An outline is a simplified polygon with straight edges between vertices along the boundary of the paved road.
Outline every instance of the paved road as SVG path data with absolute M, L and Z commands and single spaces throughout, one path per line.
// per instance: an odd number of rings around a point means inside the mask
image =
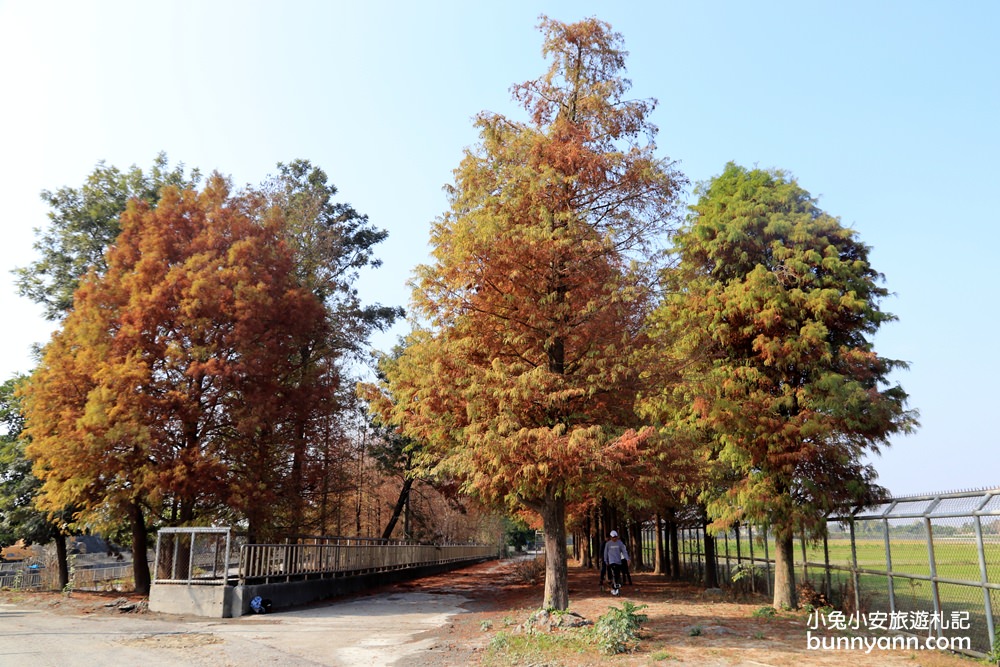
M 65 614 L 0 603 L 0 665 L 52 667 L 81 664 L 164 666 L 211 666 L 316 665 L 339 667 L 438 664 L 434 651 L 436 639 L 419 639 L 420 634 L 446 625 L 450 616 L 463 612 L 461 605 L 469 600 L 460 595 L 413 592 L 384 593 L 291 611 L 229 619 L 200 619 L 154 614 L 143 615 Z

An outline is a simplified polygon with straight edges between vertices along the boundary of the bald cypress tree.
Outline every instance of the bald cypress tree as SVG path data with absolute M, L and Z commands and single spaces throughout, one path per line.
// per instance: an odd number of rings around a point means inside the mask
M 663 396 L 683 394 L 687 400 L 680 409 L 674 401 L 668 417 L 688 429 L 693 424 L 707 436 L 706 456 L 721 465 L 726 484 L 709 484 L 702 497 L 717 525 L 749 522 L 771 526 L 777 539 L 774 606 L 795 606 L 792 538 L 801 532 L 818 535 L 825 514 L 849 503 L 870 502 L 884 492 L 875 482 L 876 472 L 862 458 L 888 444 L 891 435 L 908 432 L 916 426 L 916 411 L 906 410 L 907 393 L 888 376 L 906 364 L 877 355 L 871 336 L 894 317 L 879 305 L 887 295 L 882 276 L 869 264 L 869 249 L 854 232 L 820 209 L 809 193 L 782 171 L 749 170 L 729 163 L 722 174 L 700 188 L 687 225 L 676 237 L 679 265 L 667 275 L 667 296 L 654 317 L 653 336 L 671 346 L 673 358 L 687 360 L 673 386 L 664 389 Z
M 628 360 L 651 304 L 651 269 L 656 266 L 656 241 L 671 229 L 680 177 L 669 162 L 656 157 L 649 120 L 652 100 L 628 100 L 621 37 L 605 23 L 591 19 L 569 25 L 544 18 L 541 25 L 550 66 L 544 76 L 514 87 L 514 96 L 528 112 L 527 122 L 484 112 L 477 119 L 481 139 L 456 168 L 450 209 L 432 229 L 433 263 L 419 268 L 412 302 L 429 327 L 415 334 L 387 377 L 387 393 L 394 401 L 386 421 L 401 425 L 406 434 L 431 446 L 480 498 L 496 506 L 532 510 L 542 519 L 546 542 L 545 608 L 567 608 L 566 505 L 581 497 L 588 485 L 614 470 L 619 457 L 638 441 L 622 434 L 637 422 L 633 409 L 638 373 Z

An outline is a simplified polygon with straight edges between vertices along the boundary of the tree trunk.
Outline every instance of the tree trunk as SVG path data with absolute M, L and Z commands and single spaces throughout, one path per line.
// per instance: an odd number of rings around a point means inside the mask
M 411 494 L 408 493 L 406 499 L 404 511 L 404 538 L 409 540 L 413 538 L 412 520 L 411 501 Z
M 56 549 L 59 584 L 59 590 L 67 590 L 69 583 L 69 571 L 66 536 L 62 532 L 57 530 L 55 533 L 54 538 Z
M 382 539 L 387 539 L 391 538 L 394 529 L 406 505 L 413 482 L 413 477 L 405 477 L 401 490 L 391 516 L 382 534 Z
M 602 529 L 600 509 L 595 507 L 592 515 L 593 523 L 590 538 L 590 546 L 594 559 L 594 567 L 600 569 L 603 556 L 602 551 Z
M 594 567 L 591 545 L 592 541 L 591 518 L 590 513 L 587 511 L 582 530 L 580 547 L 581 549 L 581 565 L 588 569 Z
M 543 522 L 546 570 L 543 605 L 544 609 L 564 610 L 568 609 L 568 584 L 565 515 L 565 499 L 551 494 L 541 502 L 540 513 Z
M 295 430 L 293 438 L 293 452 L 291 469 L 290 473 L 289 514 L 286 524 L 289 536 L 296 537 L 302 533 L 302 522 L 305 511 L 304 482 L 305 477 L 304 472 L 306 464 L 308 411 L 305 401 L 296 401 L 297 410 L 295 416 Z M 301 368 L 307 368 L 313 365 L 312 350 L 310 346 L 300 346 Z
M 773 605 L 774 609 L 797 609 L 797 596 L 795 586 L 794 561 L 794 537 L 790 531 L 785 536 L 784 531 L 778 531 L 776 535 L 775 560 L 775 575 Z
M 663 535 L 663 528 L 660 513 L 655 513 L 654 518 L 655 544 L 654 569 L 652 574 L 659 575 L 664 574 L 665 568 L 665 557 Z
M 131 526 L 133 563 L 133 573 L 135 584 L 135 593 L 142 595 L 148 595 L 151 587 L 151 578 L 147 555 L 148 551 L 148 534 L 142 509 L 138 504 L 133 502 L 128 507 L 128 513 Z
M 707 523 L 703 529 L 704 540 L 705 569 L 704 578 L 704 585 L 706 589 L 718 588 L 718 567 L 716 553 L 716 541 L 714 536 L 710 534 Z
M 628 531 L 630 554 L 632 557 L 632 562 L 628 564 L 630 569 L 635 572 L 642 570 L 645 566 L 643 551 L 643 540 L 640 522 L 633 520 L 628 522 Z
M 670 535 L 669 539 L 671 555 L 671 578 L 678 581 L 681 577 L 679 539 L 679 531 L 676 521 L 670 520 L 668 524 Z

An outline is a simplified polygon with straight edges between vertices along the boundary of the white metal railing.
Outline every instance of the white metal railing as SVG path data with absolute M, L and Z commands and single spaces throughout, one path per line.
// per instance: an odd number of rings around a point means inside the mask
M 494 545 L 471 544 L 437 545 L 383 539 L 334 537 L 311 538 L 299 543 L 267 544 L 246 544 L 227 527 L 162 528 L 157 535 L 154 583 L 212 585 L 266 583 L 348 575 L 484 559 L 497 556 L 500 549 Z
M 247 544 L 240 547 L 239 582 L 244 583 L 249 580 L 266 583 L 320 576 L 332 576 L 418 567 L 426 565 L 482 559 L 497 555 L 497 547 L 493 545 L 433 545 L 406 543 L 358 544 L 355 540 L 333 541 L 315 544 Z

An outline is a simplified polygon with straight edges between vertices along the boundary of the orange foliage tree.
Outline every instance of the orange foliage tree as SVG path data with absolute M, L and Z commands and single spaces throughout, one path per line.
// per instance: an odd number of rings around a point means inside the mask
M 432 226 L 433 263 L 418 268 L 413 290 L 413 304 L 428 326 L 411 334 L 404 353 L 388 370 L 384 401 L 375 405 L 407 435 L 428 444 L 473 492 L 494 506 L 529 509 L 541 516 L 546 542 L 545 608 L 566 609 L 566 504 L 584 496 L 588 486 L 620 469 L 623 459 L 636 456 L 642 441 L 632 408 L 639 378 L 628 357 L 637 343 L 650 302 L 651 273 L 656 266 L 656 241 L 671 228 L 680 178 L 670 162 L 655 157 L 654 128 L 648 120 L 654 101 L 624 99 L 631 83 L 623 77 L 625 55 L 620 36 L 595 18 L 569 25 L 543 17 L 544 53 L 552 62 L 544 76 L 514 87 L 513 96 L 530 114 L 525 123 L 486 111 L 478 116 L 479 144 L 466 152 L 450 189 L 451 208 Z
M 248 521 L 251 533 L 266 535 L 273 526 L 273 512 L 289 480 L 288 430 L 295 428 L 284 406 L 308 404 L 327 394 L 319 375 L 302 362 L 303 352 L 328 335 L 323 304 L 296 280 L 293 254 L 283 239 L 284 217 L 257 195 L 231 196 L 226 180 L 216 174 L 201 192 L 166 187 L 156 208 L 134 201 L 121 219 L 122 234 L 108 252 L 106 271 L 85 276 L 61 330 L 54 335 L 24 392 L 29 452 L 43 485 L 38 502 L 44 508 L 80 507 L 78 522 L 112 526 L 124 512 L 131 524 L 137 591 L 148 591 L 147 526 L 150 519 L 177 525 L 232 512 Z

